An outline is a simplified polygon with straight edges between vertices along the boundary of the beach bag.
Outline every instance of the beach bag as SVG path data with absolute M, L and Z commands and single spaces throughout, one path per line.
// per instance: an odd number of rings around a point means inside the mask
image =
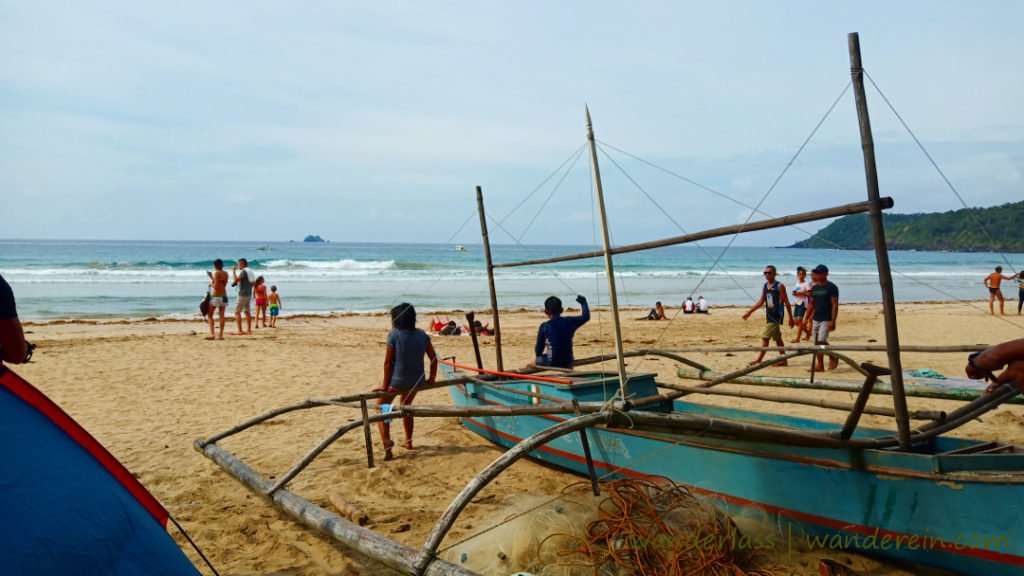
M 204 318 L 208 316 L 211 302 L 211 296 L 209 292 L 207 292 L 205 297 L 199 305 L 199 309 L 201 313 Z

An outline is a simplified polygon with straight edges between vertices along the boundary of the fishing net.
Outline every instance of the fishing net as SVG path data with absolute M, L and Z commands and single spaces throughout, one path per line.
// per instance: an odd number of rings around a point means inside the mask
M 503 507 L 506 519 L 485 538 L 476 538 L 447 552 L 446 559 L 481 573 L 506 576 L 517 571 L 538 576 L 769 576 L 775 574 L 767 568 L 767 555 L 757 539 L 744 535 L 729 518 L 708 501 L 667 479 L 650 478 L 601 482 L 601 497 L 593 498 L 589 482 L 568 486 L 560 498 L 546 501 L 539 497 L 502 503 L 512 505 L 513 511 Z

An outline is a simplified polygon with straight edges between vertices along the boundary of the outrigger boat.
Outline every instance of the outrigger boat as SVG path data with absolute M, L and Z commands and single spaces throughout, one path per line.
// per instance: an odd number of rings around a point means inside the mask
M 729 512 L 758 515 L 776 524 L 784 534 L 808 536 L 821 543 L 971 575 L 1009 576 L 1024 573 L 1024 449 L 1016 446 L 941 436 L 1014 398 L 1019 391 L 1010 383 L 990 393 L 959 388 L 952 397 L 968 400 L 952 412 L 908 411 L 882 212 L 894 204 L 879 194 L 858 41 L 856 33 L 849 36 L 852 81 L 858 110 L 867 176 L 868 201 L 701 232 L 654 242 L 613 248 L 609 242 L 595 141 L 588 111 L 587 128 L 596 197 L 604 230 L 602 251 L 514 263 L 492 263 L 481 188 L 477 194 L 495 332 L 497 370 L 484 370 L 478 354 L 475 368 L 446 360 L 443 367 L 449 379 L 427 387 L 449 387 L 454 406 L 409 405 L 385 414 L 369 415 L 367 401 L 380 394 L 360 394 L 320 401 L 310 400 L 260 416 L 214 436 L 196 441 L 196 448 L 294 518 L 391 567 L 410 574 L 472 574 L 466 569 L 437 558 L 438 547 L 462 510 L 494 478 L 518 459 L 528 456 L 589 477 L 599 491 L 598 478 L 666 476 L 721 503 Z M 618 254 L 864 212 L 870 214 L 882 293 L 888 367 L 854 363 L 837 347 L 803 347 L 737 372 L 709 376 L 706 367 L 677 354 L 659 350 L 623 351 L 612 258 Z M 285 487 L 326 448 L 349 431 L 363 429 L 369 466 L 373 465 L 370 423 L 401 417 L 459 417 L 468 429 L 508 449 L 462 490 L 438 521 L 425 544 L 419 550 L 374 533 L 311 503 Z M 616 343 L 616 355 L 579 359 L 573 372 L 540 375 L 537 370 L 504 371 L 494 269 L 597 257 L 604 257 Z M 699 404 L 691 400 L 695 394 L 716 393 L 715 384 L 737 381 L 778 361 L 814 353 L 838 357 L 855 367 L 865 378 L 843 424 Z M 273 483 L 217 444 L 219 440 L 288 412 L 320 406 L 359 407 L 363 418 L 344 425 Z M 654 355 L 680 362 L 680 375 L 703 382 L 692 387 L 658 382 L 655 374 L 626 372 L 625 358 Z M 864 413 L 885 414 L 895 418 L 896 432 L 858 427 Z M 893 401 L 892 408 L 866 407 L 871 394 L 884 386 Z M 581 371 L 581 366 L 616 361 L 617 371 Z M 911 419 L 927 422 L 912 429 Z

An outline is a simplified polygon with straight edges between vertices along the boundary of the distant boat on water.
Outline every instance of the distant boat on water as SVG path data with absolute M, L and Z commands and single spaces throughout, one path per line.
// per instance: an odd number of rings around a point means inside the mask
M 454 251 L 461 252 L 468 252 L 469 250 L 465 246 L 461 245 L 457 245 L 454 247 Z
M 257 250 L 262 251 L 272 251 L 272 249 L 269 245 L 265 244 L 258 247 Z

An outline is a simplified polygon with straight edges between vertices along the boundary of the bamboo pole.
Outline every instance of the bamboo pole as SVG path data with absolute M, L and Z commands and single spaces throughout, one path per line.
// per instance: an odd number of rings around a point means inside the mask
M 818 351 L 827 350 L 839 352 L 861 351 L 866 352 L 886 352 L 889 348 L 885 345 L 798 345 L 794 346 L 770 346 L 766 347 L 754 346 L 720 347 L 699 347 L 680 349 L 660 349 L 665 352 L 710 353 L 736 353 L 765 351 L 769 352 L 798 351 Z M 971 345 L 934 346 L 924 345 L 903 345 L 899 348 L 900 352 L 929 353 L 955 353 L 981 351 L 992 346 L 987 344 Z
M 746 375 L 727 379 L 729 384 L 823 390 L 855 393 L 860 390 L 860 384 L 848 381 L 819 379 L 814 383 L 809 383 L 806 379 L 796 378 L 761 376 Z M 932 390 L 916 387 L 912 387 L 905 390 L 906 396 L 950 400 L 969 401 L 983 396 L 983 390 L 979 389 L 975 391 L 959 390 Z M 722 374 L 710 371 L 700 371 L 681 367 L 677 369 L 679 377 L 694 380 L 719 381 L 723 378 Z M 880 394 L 891 395 L 889 384 L 883 381 L 879 381 L 874 388 L 874 393 Z M 1019 404 L 1024 404 L 1024 398 L 1013 398 L 1008 403 Z
M 899 338 L 892 279 L 881 209 L 878 178 L 870 120 L 864 87 L 859 38 L 858 33 L 850 33 L 848 39 L 851 72 L 863 150 L 868 198 L 871 205 L 869 212 L 871 223 L 882 298 L 884 318 L 889 365 L 892 370 L 890 381 L 901 449 L 910 450 L 910 426 L 902 375 Z
M 539 447 L 557 438 L 604 421 L 609 417 L 606 413 L 595 413 L 568 420 L 541 431 L 523 440 L 505 452 L 484 469 L 468 484 L 452 502 L 436 523 L 430 535 L 421 550 L 415 565 L 415 574 L 422 574 L 436 561 L 436 552 L 441 542 L 463 510 L 475 496 L 497 476 L 517 461 Z
M 476 190 L 477 203 L 486 265 L 494 331 L 496 358 L 496 366 L 499 371 L 503 371 L 502 336 L 501 332 L 494 274 L 494 266 L 492 260 L 486 216 L 481 187 L 477 185 Z
M 589 441 L 587 434 L 587 429 L 581 429 L 578 433 L 580 436 L 581 444 L 584 454 L 587 466 L 588 474 L 592 487 L 593 496 L 600 496 L 600 490 L 591 452 Z M 574 414 L 577 419 L 581 416 L 581 412 L 578 400 L 573 398 Z
M 788 226 L 848 215 L 869 212 L 872 202 L 860 202 L 824 209 L 812 211 L 738 225 L 722 227 L 661 240 L 622 246 L 612 249 L 610 254 L 615 255 L 733 235 L 738 233 L 755 231 Z M 603 257 L 601 250 L 570 255 L 524 261 L 495 264 L 493 268 L 515 267 L 562 262 L 582 259 Z M 881 200 L 881 208 L 888 208 L 892 206 L 892 199 L 887 197 Z
M 365 448 L 367 457 L 368 468 L 374 468 L 374 461 L 371 431 L 367 403 L 366 399 L 362 398 L 360 401 L 360 408 L 363 420 L 363 427 Z
M 589 109 L 585 106 L 587 137 L 589 145 L 596 197 L 602 230 L 603 254 L 608 285 L 612 320 L 621 396 L 624 400 L 629 397 L 628 388 L 628 379 L 626 373 L 623 352 L 621 321 L 619 314 L 609 230 L 603 195 L 603 190 L 596 148 L 596 144 Z
M 891 370 L 865 363 L 861 365 L 868 373 L 862 388 L 854 404 L 840 433 L 841 439 L 849 439 L 855 430 L 861 416 L 867 409 L 867 402 L 870 396 L 874 386 L 877 381 L 879 376 L 891 374 Z
M 367 557 L 403 574 L 413 574 L 415 562 L 419 554 L 417 550 L 380 535 L 371 530 L 361 527 L 339 515 L 331 513 L 295 494 L 286 490 L 280 490 L 268 497 L 270 482 L 262 479 L 260 474 L 235 456 L 214 444 L 201 445 L 197 440 L 194 447 L 217 464 L 251 490 L 269 499 L 274 506 L 288 515 L 296 521 L 327 535 L 344 545 Z M 478 574 L 442 560 L 437 560 L 428 566 L 426 572 L 415 572 L 424 576 L 480 576 Z
M 734 397 L 771 402 L 797 404 L 835 410 L 849 411 L 855 408 L 854 404 L 840 402 L 823 399 L 805 398 L 766 394 L 739 390 L 722 390 L 663 383 L 659 383 L 659 386 L 673 390 L 685 392 L 689 394 L 714 395 Z M 944 411 L 912 411 L 910 414 L 913 419 L 924 420 L 943 420 L 947 417 Z M 867 406 L 863 409 L 863 413 L 882 416 L 894 417 L 895 413 L 892 408 Z
M 267 495 L 271 496 L 282 488 L 293 479 L 329 446 L 348 432 L 353 429 L 367 425 L 371 422 L 378 422 L 393 419 L 393 413 L 374 415 L 360 421 L 355 421 L 342 426 L 322 441 L 290 470 L 279 478 L 270 488 Z
M 474 325 L 475 315 L 473 312 L 467 312 L 466 317 L 468 324 L 476 362 L 478 368 L 483 369 L 483 362 L 481 356 L 478 335 Z
M 341 515 L 360 526 L 365 526 L 369 521 L 368 515 L 361 509 L 357 506 L 347 501 L 340 492 L 330 492 L 329 499 Z
M 203 445 L 216 443 L 225 438 L 234 435 L 263 422 L 294 411 L 329 406 L 339 406 L 346 402 L 357 402 L 361 399 L 374 399 L 384 396 L 393 396 L 395 393 L 381 392 L 370 392 L 345 395 L 327 400 L 308 399 L 303 402 L 275 409 L 247 420 L 229 429 L 200 440 Z M 416 388 L 420 391 L 459 385 L 470 381 L 464 377 L 450 380 L 440 381 L 430 384 L 421 384 Z

